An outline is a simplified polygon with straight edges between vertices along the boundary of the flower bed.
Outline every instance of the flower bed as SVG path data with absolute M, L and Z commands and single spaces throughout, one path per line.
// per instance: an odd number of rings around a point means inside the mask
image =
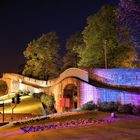
M 90 118 L 89 119 L 85 119 L 73 120 L 65 122 L 57 122 L 53 124 L 48 125 L 36 126 L 21 127 L 20 129 L 25 133 L 40 131 L 48 130 L 53 129 L 61 129 L 75 127 L 82 126 L 95 125 L 99 125 L 107 123 L 110 123 L 110 121 L 106 120 L 97 120 Z

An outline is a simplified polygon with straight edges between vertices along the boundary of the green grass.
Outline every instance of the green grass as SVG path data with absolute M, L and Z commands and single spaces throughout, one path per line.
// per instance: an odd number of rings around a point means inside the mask
M 21 102 L 18 104 L 17 105 L 15 109 L 14 108 L 14 113 L 25 113 L 38 114 L 42 114 L 42 116 L 44 112 L 43 111 L 43 107 L 41 103 L 38 99 L 36 99 L 31 96 L 22 96 L 21 98 Z M 11 106 L 6 106 L 5 109 L 5 113 L 11 113 L 12 111 L 12 106 L 13 106 L 11 102 L 11 100 L 9 100 L 9 103 L 11 103 Z M 2 112 L 2 106 L 0 109 L 0 112 Z
M 94 119 L 98 119 L 106 117 L 108 114 L 109 116 L 109 113 L 101 112 L 100 113 L 95 111 L 80 111 L 82 112 L 75 113 L 71 113 L 66 115 L 66 114 L 54 117 L 50 117 L 49 119 L 42 120 L 30 122 L 25 122 L 24 125 L 28 126 L 33 125 L 31 126 L 36 125 L 46 125 L 57 122 L 64 122 L 73 120 L 77 120 L 82 118 L 83 119 L 93 118 Z
M 94 126 L 94 125 L 86 127 L 79 127 L 63 129 L 53 130 L 41 132 L 36 132 L 29 134 L 22 134 L 23 138 L 28 136 L 30 139 L 43 140 L 41 139 L 56 140 L 54 139 L 61 140 L 78 140 L 76 139 L 83 140 L 139 140 L 140 136 L 139 131 L 140 133 L 140 122 L 136 121 L 128 121 L 124 122 L 116 123 L 109 124 L 105 124 L 100 126 Z

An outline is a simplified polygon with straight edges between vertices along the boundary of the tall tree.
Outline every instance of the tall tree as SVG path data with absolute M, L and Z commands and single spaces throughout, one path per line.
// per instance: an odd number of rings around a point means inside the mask
M 67 52 L 65 54 L 63 58 L 63 64 L 62 71 L 68 68 L 73 67 L 78 67 L 78 63 L 80 59 L 80 56 L 79 58 L 80 53 L 85 46 L 85 43 L 84 43 L 82 34 L 78 32 L 79 33 L 76 33 L 72 35 L 67 39 L 66 44 L 66 48 Z
M 60 45 L 58 41 L 58 38 L 55 32 L 50 32 L 46 34 L 44 34 L 36 40 L 34 40 L 28 44 L 27 48 L 26 49 L 23 53 L 27 61 L 26 62 L 24 69 L 22 73 L 24 75 L 33 77 L 41 79 L 48 79 L 53 78 L 57 76 L 59 71 L 59 53 Z
M 135 51 L 132 47 L 131 44 L 119 44 L 118 39 L 118 31 L 116 27 L 116 21 L 115 8 L 114 8 L 111 6 L 104 6 L 94 15 L 92 15 L 87 18 L 87 25 L 84 30 L 83 33 L 84 43 L 85 41 L 86 46 L 85 48 L 80 55 L 81 59 L 79 63 L 79 66 L 91 67 L 96 68 L 104 68 L 105 66 L 105 54 L 107 57 L 107 64 L 108 68 L 125 67 L 132 67 L 133 65 L 132 63 L 136 56 L 136 52 Z M 120 53 L 120 51 L 126 52 L 125 53 Z
M 137 0 L 120 0 L 119 7 L 118 5 L 117 11 L 117 15 L 119 27 L 120 28 L 122 29 L 120 31 L 127 27 L 128 28 L 131 35 L 131 41 L 135 47 L 136 47 L 140 46 L 140 2 L 139 4 Z M 123 37 L 124 36 L 120 37 L 123 38 Z

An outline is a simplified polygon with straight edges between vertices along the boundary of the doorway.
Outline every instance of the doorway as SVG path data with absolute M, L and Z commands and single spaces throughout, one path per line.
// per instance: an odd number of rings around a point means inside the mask
M 64 93 L 63 98 L 67 100 L 64 101 L 67 101 L 66 106 L 64 106 L 64 111 L 68 111 L 72 109 L 77 109 L 78 105 L 78 99 L 77 88 L 74 84 L 71 84 L 67 85 L 64 89 Z

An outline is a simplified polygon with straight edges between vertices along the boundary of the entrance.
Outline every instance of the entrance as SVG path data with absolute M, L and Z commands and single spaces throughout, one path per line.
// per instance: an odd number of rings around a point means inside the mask
M 67 85 L 64 89 L 64 93 L 63 98 L 67 100 L 64 100 L 68 102 L 66 104 L 68 105 L 64 106 L 64 111 L 68 111 L 72 109 L 77 109 L 78 105 L 78 101 L 77 98 L 78 100 L 77 92 L 77 88 L 74 84 L 71 84 Z

